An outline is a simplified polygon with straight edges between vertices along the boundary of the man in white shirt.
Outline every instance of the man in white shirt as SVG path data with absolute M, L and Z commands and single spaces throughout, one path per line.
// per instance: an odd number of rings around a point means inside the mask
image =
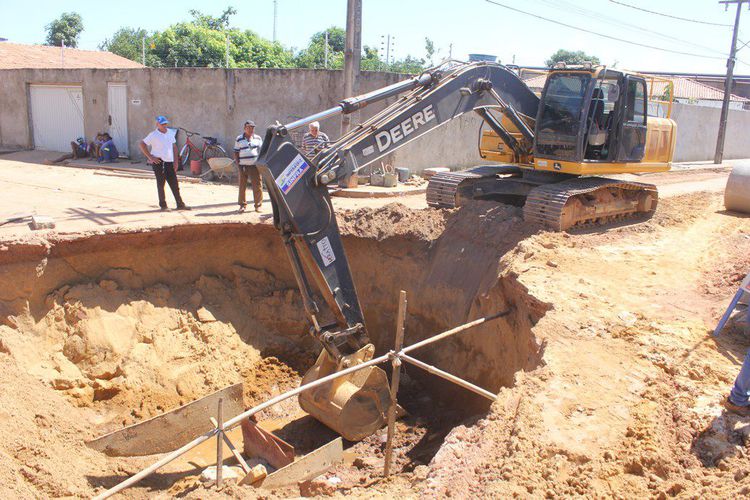
M 175 172 L 174 161 L 178 156 L 175 135 L 166 127 L 169 122 L 165 116 L 159 115 L 156 119 L 156 129 L 150 133 L 139 144 L 141 150 L 151 165 L 156 176 L 159 201 L 159 205 L 162 211 L 168 211 L 164 187 L 166 181 L 169 185 L 177 205 L 177 210 L 191 210 L 185 204 L 180 195 L 177 177 Z
M 234 147 L 234 157 L 239 169 L 239 194 L 238 201 L 240 214 L 246 210 L 246 193 L 248 176 L 250 177 L 253 193 L 255 211 L 260 211 L 263 199 L 263 195 L 260 176 L 256 163 L 262 144 L 262 140 L 260 136 L 254 133 L 255 125 L 251 119 L 244 123 L 244 129 L 243 134 L 239 135 L 236 139 Z

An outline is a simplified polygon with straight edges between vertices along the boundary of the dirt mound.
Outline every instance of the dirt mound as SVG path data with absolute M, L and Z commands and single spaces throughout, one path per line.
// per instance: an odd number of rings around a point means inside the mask
M 344 234 L 381 240 L 398 236 L 403 236 L 426 241 L 434 240 L 440 236 L 445 228 L 446 221 L 455 210 L 412 210 L 399 203 L 391 203 L 380 208 L 361 208 L 357 210 L 346 210 L 337 212 L 337 219 L 340 229 Z
M 3 498 L 82 497 L 90 496 L 91 488 L 86 477 L 91 474 L 102 474 L 109 470 L 106 457 L 85 447 L 82 440 L 90 437 L 94 414 L 79 409 L 72 411 L 67 399 L 30 375 L 8 355 L 0 353 L 0 377 L 4 381 L 0 386 L 0 473 L 0 494 Z M 0 333 L 4 338 L 8 331 L 5 327 L 0 327 Z

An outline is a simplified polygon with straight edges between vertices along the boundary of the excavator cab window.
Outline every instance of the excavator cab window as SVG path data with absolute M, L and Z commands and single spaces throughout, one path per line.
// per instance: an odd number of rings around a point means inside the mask
M 537 121 L 537 134 L 535 138 L 535 154 L 539 157 L 545 157 L 573 161 L 579 161 L 580 154 L 579 141 L 583 126 L 582 113 L 587 108 L 585 98 L 591 82 L 591 75 L 587 73 L 553 73 L 547 80 Z
M 645 152 L 647 123 L 647 104 L 645 79 L 635 76 L 629 75 L 624 78 L 624 94 L 622 98 L 622 120 L 618 136 L 617 154 L 615 160 L 619 162 L 642 161 Z
M 587 133 L 585 141 L 585 159 L 593 161 L 607 161 L 610 157 L 612 138 L 616 132 L 615 122 L 616 108 L 620 95 L 620 88 L 617 79 L 610 79 L 598 80 L 593 90 L 586 124 L 587 128 Z

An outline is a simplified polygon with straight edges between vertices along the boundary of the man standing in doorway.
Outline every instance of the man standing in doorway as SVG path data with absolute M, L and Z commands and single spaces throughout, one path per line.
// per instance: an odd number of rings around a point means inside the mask
M 260 175 L 256 165 L 262 143 L 261 137 L 254 133 L 255 128 L 255 124 L 252 120 L 248 120 L 244 124 L 243 134 L 239 135 L 236 139 L 234 147 L 234 157 L 239 169 L 239 192 L 238 201 L 240 214 L 246 210 L 246 193 L 248 177 L 250 177 L 253 193 L 255 212 L 260 211 L 263 199 L 263 195 Z
M 140 142 L 139 147 L 151 165 L 156 176 L 159 204 L 162 211 L 168 211 L 164 187 L 166 181 L 169 185 L 177 205 L 177 210 L 191 210 L 185 204 L 180 195 L 177 177 L 175 172 L 174 161 L 178 156 L 175 135 L 168 130 L 167 126 L 169 122 L 165 116 L 159 115 L 156 119 L 156 129 Z
M 303 136 L 302 147 L 304 152 L 309 156 L 313 156 L 324 147 L 329 140 L 328 136 L 319 130 L 320 128 L 319 122 L 315 121 L 308 125 L 309 131 Z

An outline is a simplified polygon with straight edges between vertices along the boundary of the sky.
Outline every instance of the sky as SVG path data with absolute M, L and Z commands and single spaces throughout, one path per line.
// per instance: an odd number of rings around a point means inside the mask
M 649 71 L 725 73 L 736 8 L 731 5 L 728 12 L 715 0 L 504 0 L 416 0 L 363 0 L 362 44 L 380 48 L 386 35 L 391 35 L 394 55 L 399 59 L 409 55 L 425 58 L 425 37 L 433 41 L 437 50 L 434 63 L 451 54 L 454 58 L 467 59 L 470 52 L 497 55 L 500 63 L 539 66 L 558 49 L 580 50 L 598 57 L 602 63 L 624 69 Z M 254 31 L 270 39 L 273 33 L 274 0 L 227 0 L 215 2 L 187 0 L 130 0 L 123 2 L 41 0 L 29 1 L 0 0 L 0 36 L 12 42 L 33 44 L 45 42 L 45 26 L 63 12 L 74 11 L 83 15 L 84 30 L 79 38 L 79 48 L 94 50 L 120 27 L 129 27 L 162 30 L 171 24 L 191 19 L 188 10 L 195 9 L 217 16 L 230 4 L 239 12 L 230 20 L 233 26 Z M 345 27 L 346 0 L 277 0 L 277 40 L 287 47 L 304 48 L 313 34 L 331 26 Z M 750 74 L 750 44 L 739 52 L 735 74 Z M 746 6 L 742 13 L 738 46 L 750 40 L 750 12 Z M 621 5 L 617 2 L 701 22 L 689 22 L 652 14 Z M 553 21 L 631 42 L 610 39 L 557 24 Z M 525 12 L 515 11 L 496 4 L 502 4 Z M 701 23 L 716 23 L 730 26 L 715 26 Z

